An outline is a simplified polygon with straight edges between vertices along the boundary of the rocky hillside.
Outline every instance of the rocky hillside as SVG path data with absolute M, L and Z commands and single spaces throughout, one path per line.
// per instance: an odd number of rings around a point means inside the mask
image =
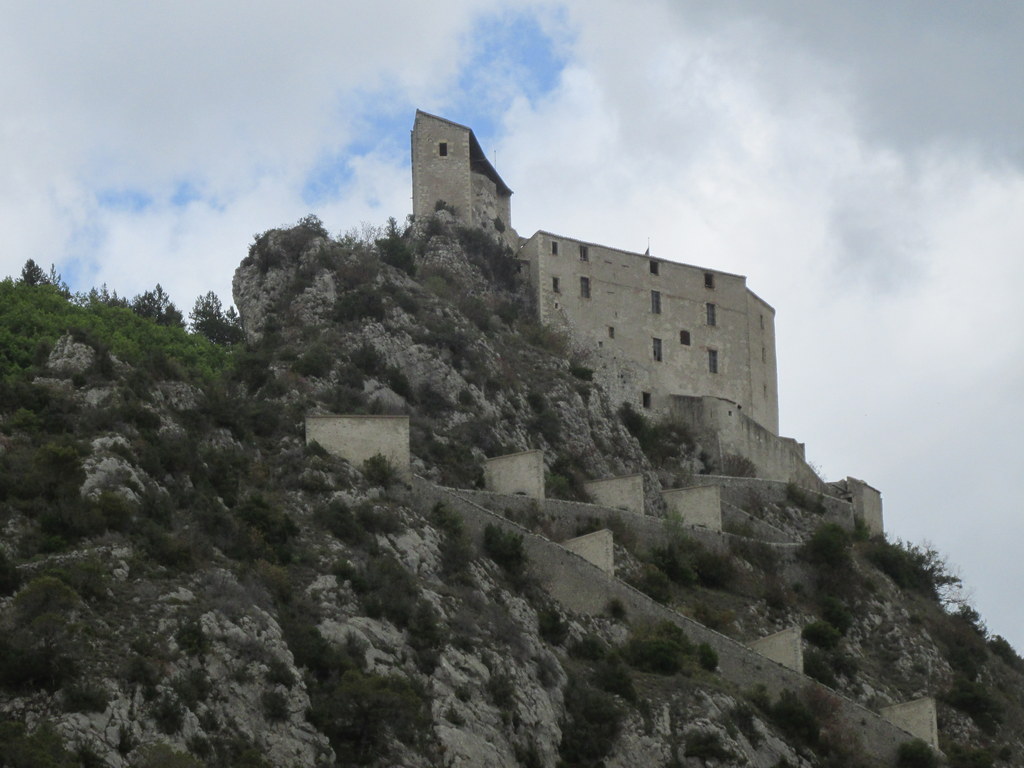
M 840 726 L 822 689 L 808 685 L 781 696 L 724 678 L 714 649 L 666 622 L 642 621 L 613 600 L 600 612 L 574 613 L 552 598 L 531 562 L 523 537 L 533 532 L 561 541 L 560 523 L 534 508 L 491 506 L 523 527 L 470 525 L 458 508 L 421 491 L 429 485 L 477 489 L 483 458 L 533 448 L 545 450 L 548 496 L 585 502 L 585 479 L 642 472 L 656 537 L 641 536 L 626 516 L 593 506 L 593 519 L 574 522 L 573 536 L 601 526 L 614 530 L 617 576 L 679 614 L 744 643 L 790 627 L 803 628 L 805 674 L 871 711 L 926 695 L 937 698 L 942 757 L 910 738 L 888 765 L 1018 766 L 1024 762 L 1024 661 L 967 606 L 950 599 L 955 582 L 938 554 L 830 524 L 821 500 L 797 488 L 748 490 L 722 546 L 667 519 L 655 489 L 690 485 L 701 474 L 744 471 L 742 460 L 714 467 L 683 424 L 652 421 L 613 402 L 594 384 L 585 354 L 535 322 L 512 255 L 481 232 L 459 229 L 445 211 L 402 232 L 397 225 L 332 238 L 315 217 L 257 237 L 233 278 L 246 341 L 221 345 L 132 312 L 103 293 L 72 300 L 55 285 L 7 280 L 0 292 L 0 766 L 637 766 L 877 766 L 855 728 Z M 406 486 L 383 460 L 354 466 L 304 442 L 304 417 L 316 413 L 409 414 L 414 472 L 428 485 Z M 766 544 L 755 532 L 767 522 L 789 543 Z

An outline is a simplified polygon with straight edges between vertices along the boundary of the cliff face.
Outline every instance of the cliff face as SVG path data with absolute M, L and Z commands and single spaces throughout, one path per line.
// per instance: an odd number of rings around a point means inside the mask
M 939 605 L 949 574 L 933 552 L 885 543 L 833 525 L 816 498 L 796 488 L 756 485 L 733 495 L 725 534 L 713 535 L 668 522 L 657 489 L 688 485 L 714 467 L 682 424 L 654 423 L 620 407 L 592 382 L 587 358 L 566 339 L 535 324 L 509 253 L 478 232 L 459 230 L 444 211 L 402 234 L 395 227 L 332 239 L 315 219 L 259 236 L 235 274 L 234 293 L 249 343 L 223 357 L 178 342 L 134 356 L 116 354 L 100 331 L 63 336 L 0 385 L 0 713 L 0 765 L 497 765 L 877 766 L 860 732 L 836 716 L 835 695 L 873 711 L 922 696 L 939 698 L 939 730 L 953 765 L 1013 765 L 1022 759 L 1021 661 L 969 608 L 949 613 Z M 356 466 L 305 443 L 301 424 L 309 413 L 409 414 L 415 486 L 406 486 L 380 461 Z M 713 645 L 635 610 L 644 601 L 744 643 L 791 627 L 802 629 L 806 684 L 784 694 L 735 679 Z M 616 578 L 648 594 L 575 611 L 530 548 L 606 526 L 615 534 Z M 436 486 L 479 489 L 483 458 L 533 448 L 545 451 L 548 496 L 572 500 L 563 507 L 428 490 Z M 648 519 L 584 504 L 584 480 L 641 472 Z M 915 744 L 888 764 L 932 765 L 933 753 Z M 754 535 L 771 525 L 775 544 Z

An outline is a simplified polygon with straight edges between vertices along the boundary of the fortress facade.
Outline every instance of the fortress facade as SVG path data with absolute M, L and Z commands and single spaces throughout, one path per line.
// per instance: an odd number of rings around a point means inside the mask
M 511 226 L 511 190 L 489 162 L 470 128 L 417 110 L 412 136 L 413 213 L 417 219 L 431 215 L 442 200 L 463 224 L 490 230 L 512 247 L 528 276 L 540 322 L 566 331 L 594 362 L 596 375 L 615 400 L 663 413 L 682 407 L 691 412 L 694 404 L 681 402 L 679 398 L 718 398 L 774 436 L 778 434 L 778 392 L 773 308 L 747 288 L 745 276 L 654 258 L 544 231 L 522 239 Z

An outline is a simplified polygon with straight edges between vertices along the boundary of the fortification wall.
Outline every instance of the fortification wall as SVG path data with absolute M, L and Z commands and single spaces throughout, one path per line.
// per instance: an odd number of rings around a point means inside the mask
M 533 450 L 487 459 L 484 466 L 485 487 L 494 493 L 512 495 L 520 494 L 532 499 L 545 499 L 545 470 L 542 450 Z
M 716 397 L 675 396 L 671 398 L 670 410 L 673 416 L 689 426 L 697 439 L 722 467 L 729 454 L 742 456 L 754 463 L 759 478 L 795 482 L 803 486 L 817 490 L 824 490 L 824 484 L 805 460 L 803 444 L 792 439 L 778 436 L 748 416 L 741 403 Z
M 685 525 L 705 528 L 711 531 L 722 531 L 723 521 L 721 493 L 718 487 L 710 485 L 667 490 L 662 492 L 662 497 L 665 502 L 668 515 L 678 517 Z
M 632 475 L 595 480 L 584 483 L 584 491 L 593 499 L 596 504 L 606 507 L 625 510 L 639 514 L 643 514 L 645 510 L 644 499 L 644 483 L 642 474 L 632 474 Z
M 611 575 L 615 574 L 613 536 L 611 530 L 603 529 L 598 531 L 564 541 L 562 545 L 572 552 L 578 555 L 599 568 L 604 572 Z
M 647 392 L 648 407 L 657 412 L 668 413 L 672 394 L 714 394 L 743 404 L 749 414 L 773 431 L 778 429 L 774 335 L 774 310 L 747 290 L 744 276 L 663 260 L 540 231 L 524 242 L 519 257 L 530 262 L 541 322 L 569 331 L 580 348 L 591 355 L 610 394 L 622 393 L 622 400 L 643 408 Z M 759 386 L 756 398 L 753 389 L 755 378 Z
M 756 640 L 749 643 L 749 647 L 767 658 L 795 671 L 803 673 L 803 651 L 801 629 L 793 627 Z
M 926 697 L 919 699 L 883 708 L 879 713 L 891 722 L 926 742 L 934 749 L 939 750 L 936 703 L 934 698 Z
M 714 485 L 720 487 L 723 501 L 736 507 L 755 506 L 762 502 L 786 503 L 788 482 L 756 478 L 744 478 L 710 475 L 695 475 L 691 482 L 695 485 Z M 849 502 L 809 488 L 801 488 L 808 496 L 821 502 L 826 511 L 818 518 L 822 523 L 833 522 L 848 530 L 854 530 L 855 512 L 853 505 Z
M 468 534 L 478 542 L 482 541 L 484 527 L 490 524 L 521 535 L 532 573 L 552 596 L 569 611 L 602 616 L 613 599 L 622 605 L 631 623 L 669 621 L 682 628 L 694 643 L 708 643 L 717 652 L 721 676 L 743 690 L 763 684 L 771 696 L 777 697 L 784 691 L 798 691 L 828 702 L 839 725 L 852 734 L 857 734 L 868 758 L 887 765 L 894 761 L 899 744 L 909 740 L 911 735 L 870 710 L 841 696 L 807 677 L 769 659 L 745 646 L 655 602 L 641 592 L 618 580 L 565 548 L 527 530 L 446 489 L 418 480 L 415 490 L 426 505 L 443 502 L 463 516 Z
M 756 539 L 764 542 L 793 544 L 793 537 L 782 530 L 745 512 L 732 504 L 722 502 L 722 525 L 724 529 L 731 533 Z
M 409 421 L 408 416 L 336 415 L 306 416 L 305 425 L 306 443 L 316 442 L 330 453 L 341 457 L 357 466 L 367 459 L 379 454 L 388 460 L 402 479 L 408 481 L 411 477 L 409 438 Z

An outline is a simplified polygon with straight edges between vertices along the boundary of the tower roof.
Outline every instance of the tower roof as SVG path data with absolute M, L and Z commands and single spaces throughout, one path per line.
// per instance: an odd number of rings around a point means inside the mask
M 495 183 L 498 193 L 504 195 L 511 195 L 512 191 L 503 180 L 486 156 L 472 129 L 454 121 L 425 112 L 417 109 L 416 116 L 418 120 L 421 116 L 445 123 L 465 131 L 469 134 L 470 144 L 470 166 L 472 171 L 484 175 Z

